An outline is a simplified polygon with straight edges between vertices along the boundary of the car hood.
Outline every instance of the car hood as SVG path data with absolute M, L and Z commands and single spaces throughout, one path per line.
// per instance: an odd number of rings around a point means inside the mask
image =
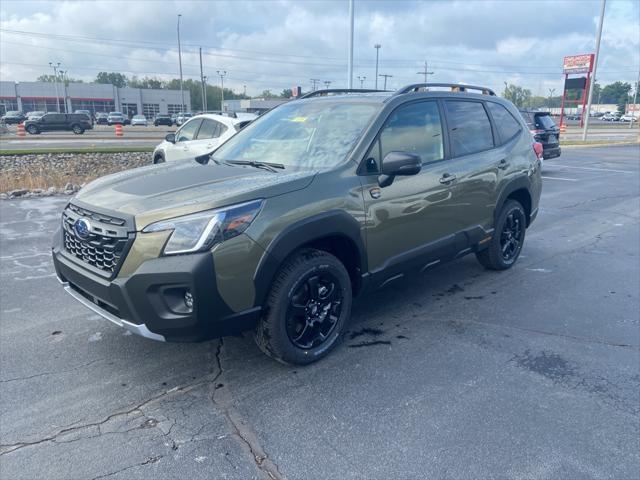
M 150 223 L 158 220 L 260 198 L 267 198 L 302 189 L 310 184 L 316 172 L 312 171 L 279 170 L 274 172 L 253 167 L 209 164 L 203 165 L 191 160 L 154 165 L 125 171 L 100 178 L 86 185 L 76 196 L 73 201 L 89 209 L 93 206 L 110 211 L 122 212 L 136 217 L 136 229 L 140 230 Z

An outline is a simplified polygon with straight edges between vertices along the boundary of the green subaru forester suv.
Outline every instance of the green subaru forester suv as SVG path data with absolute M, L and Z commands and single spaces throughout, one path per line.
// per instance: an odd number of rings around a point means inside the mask
M 541 188 L 539 149 L 517 109 L 487 88 L 445 84 L 413 84 L 394 93 L 350 90 L 320 90 L 275 108 L 248 125 L 211 154 L 193 160 L 144 167 L 100 178 L 84 187 L 66 206 L 52 249 L 56 272 L 66 291 L 90 309 L 114 323 L 142 336 L 161 341 L 200 341 L 253 329 L 258 346 L 269 356 L 289 364 L 307 364 L 324 356 L 337 344 L 350 317 L 352 299 L 390 284 L 412 271 L 423 272 L 440 263 L 473 252 L 484 267 L 498 271 L 511 267 L 519 257 L 527 229 L 537 214 Z

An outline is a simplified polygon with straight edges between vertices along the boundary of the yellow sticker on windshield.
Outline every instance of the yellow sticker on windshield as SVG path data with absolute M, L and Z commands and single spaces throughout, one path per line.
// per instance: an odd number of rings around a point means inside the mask
M 306 122 L 307 118 L 308 117 L 295 117 L 290 121 L 297 122 Z

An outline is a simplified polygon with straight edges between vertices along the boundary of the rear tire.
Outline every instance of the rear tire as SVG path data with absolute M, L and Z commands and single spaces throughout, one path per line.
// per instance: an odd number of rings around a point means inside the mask
M 26 129 L 26 131 L 30 134 L 35 135 L 40 133 L 38 128 L 34 125 L 29 125 Z
M 303 249 L 291 256 L 281 267 L 273 282 L 266 304 L 265 312 L 255 331 L 255 340 L 259 348 L 267 355 L 283 363 L 297 365 L 306 365 L 323 358 L 338 344 L 351 311 L 352 297 L 350 277 L 344 265 L 334 256 L 326 252 L 313 249 Z
M 497 219 L 493 236 L 488 247 L 481 251 L 476 253 L 476 257 L 481 265 L 490 270 L 505 270 L 513 266 L 516 262 L 521 252 L 525 238 L 526 226 L 526 217 L 525 212 L 521 204 L 515 200 L 508 200 L 503 207 Z
M 72 128 L 73 133 L 77 135 L 82 134 L 84 133 L 84 129 L 79 125 L 73 125 Z

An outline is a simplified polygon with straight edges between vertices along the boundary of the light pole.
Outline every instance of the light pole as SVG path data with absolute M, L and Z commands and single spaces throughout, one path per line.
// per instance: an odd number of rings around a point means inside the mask
M 204 88 L 204 111 L 207 111 L 208 107 L 207 96 L 207 79 L 208 77 L 203 75 L 202 79 Z
M 381 74 L 378 76 L 383 77 L 384 77 L 384 85 L 383 90 L 386 90 L 387 80 L 387 78 L 392 78 L 393 76 L 394 75 L 385 74 Z
M 243 84 L 243 96 L 247 97 L 246 96 L 246 84 Z
M 206 94 L 204 76 L 203 72 L 202 55 L 202 49 L 200 46 L 199 50 L 200 72 L 201 78 L 202 102 L 202 107 L 203 111 L 206 111 Z
M 636 110 L 636 102 L 638 93 L 638 89 L 640 85 L 640 71 L 639 69 L 638 78 L 635 87 L 634 91 L 633 104 L 633 109 L 631 112 L 631 118 L 629 126 L 630 130 L 631 129 L 635 118 Z
M 375 44 L 374 47 L 376 50 L 376 58 L 375 77 L 375 88 L 377 91 L 378 87 L 378 69 L 379 51 L 380 47 L 381 49 L 381 44 Z
M 183 75 L 182 71 L 181 52 L 180 30 L 180 26 L 181 14 L 178 14 L 177 31 L 178 40 L 179 60 L 180 85 L 181 97 L 181 109 L 183 113 L 185 110 L 184 94 L 183 85 Z
M 218 70 L 217 73 L 220 77 L 221 81 L 221 106 L 220 108 L 223 112 L 224 110 L 224 77 L 226 76 L 227 72 L 228 71 L 222 71 Z
M 349 89 L 353 88 L 353 60 L 354 26 L 354 0 L 349 0 L 350 31 L 349 38 L 348 68 L 348 87 Z
M 312 91 L 316 91 L 317 84 L 321 81 L 320 79 L 312 78 L 310 80 L 312 83 Z
M 59 62 L 55 64 L 49 61 L 49 65 L 53 68 L 54 74 L 54 80 L 56 96 L 56 109 L 59 114 L 60 112 L 59 100 L 58 83 L 58 69 L 61 65 L 60 62 Z
M 331 85 L 332 81 L 324 81 L 323 83 L 325 84 L 325 88 L 327 88 L 328 90 L 330 83 Z
M 602 31 L 604 17 L 606 5 L 606 0 L 602 0 L 600 16 L 596 37 L 596 48 L 595 52 L 593 70 L 591 78 L 596 78 L 597 69 Z M 587 136 L 590 116 L 593 92 L 593 85 L 589 84 L 589 89 L 586 114 L 582 138 L 583 142 L 587 140 Z
M 65 113 L 70 113 L 68 112 L 67 99 L 68 96 L 67 91 L 66 79 L 65 77 L 68 73 L 68 71 L 59 70 L 58 72 L 60 76 L 63 86 L 62 84 L 63 94 L 63 101 L 64 109 Z
M 362 90 L 364 82 L 366 80 L 366 76 L 359 76 L 357 77 L 360 82 L 360 87 Z
M 553 95 L 556 89 L 554 88 L 550 88 L 549 91 L 549 111 L 551 112 L 552 107 Z

